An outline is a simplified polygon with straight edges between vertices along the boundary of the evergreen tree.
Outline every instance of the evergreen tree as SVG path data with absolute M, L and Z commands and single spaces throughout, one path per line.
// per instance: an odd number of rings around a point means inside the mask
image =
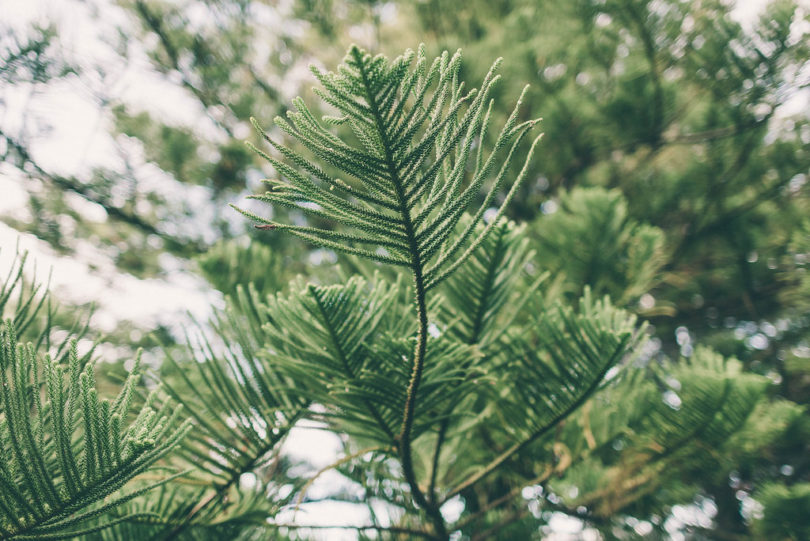
M 484 59 L 504 54 L 505 81 L 489 90 L 493 108 L 445 80 L 446 99 L 397 149 L 367 110 L 366 93 L 350 78 L 361 62 L 350 57 L 335 76 L 321 70 L 323 105 L 302 90 L 308 104 L 268 133 L 275 179 L 263 196 L 274 208 L 247 207 L 266 228 L 249 243 L 224 242 L 200 258 L 201 270 L 230 299 L 190 347 L 177 347 L 169 335 L 160 375 L 166 395 L 184 404 L 195 429 L 161 461 L 186 475 L 81 526 L 83 530 L 123 520 L 95 535 L 133 537 L 296 536 L 265 522 L 287 503 L 307 505 L 310 478 L 287 468 L 278 451 L 293 423 L 312 417 L 344 437 L 346 454 L 333 466 L 371 501 L 386 501 L 387 516 L 357 528 L 406 537 L 456 531 L 476 538 L 542 536 L 555 512 L 577 517 L 606 537 L 668 536 L 679 505 L 701 506 L 713 519 L 682 527 L 696 537 L 724 534 L 802 538 L 802 515 L 786 512 L 803 504 L 808 477 L 806 265 L 807 115 L 787 115 L 794 91 L 805 85 L 807 55 L 800 7 L 778 1 L 748 30 L 734 21 L 720 2 L 510 2 L 400 3 L 394 19 L 373 2 L 293 3 L 286 33 L 269 61 L 253 55 L 262 19 L 247 2 L 188 3 L 217 24 L 196 27 L 185 9 L 156 2 L 124 3 L 149 36 L 150 62 L 189 92 L 218 127 L 216 137 L 121 105 L 113 109 L 117 130 L 143 146 L 146 160 L 191 188 L 203 186 L 216 211 L 216 235 L 200 240 L 193 229 L 168 227 L 184 210 L 158 192 L 144 196 L 151 210 L 113 198 L 133 177 L 99 170 L 94 178 L 63 177 L 38 168 L 25 138 L 5 137 L 4 160 L 58 188 L 99 203 L 119 225 L 84 224 L 69 199 L 32 191 L 36 234 L 57 245 L 71 238 L 68 214 L 79 224 L 76 236 L 96 235 L 120 251 L 119 266 L 146 277 L 160 271 L 164 248 L 183 258 L 240 229 L 223 206 L 256 177 L 257 163 L 239 140 L 250 113 L 266 119 L 284 108 L 283 76 L 314 55 L 331 64 L 335 41 L 357 24 L 381 50 L 392 51 L 428 32 L 428 52 L 463 44 L 468 54 L 463 67 L 440 64 L 422 100 L 431 101 L 444 69 L 458 69 L 458 79 L 486 78 Z M 91 71 L 58 61 L 49 31 L 32 40 L 8 39 L 4 57 L 35 61 L 33 84 Z M 70 367 L 64 330 L 83 331 L 66 313 L 43 308 L 19 334 Z M 534 160 L 526 162 L 527 140 L 516 146 L 509 166 L 509 130 L 483 129 L 487 116 L 495 125 L 514 110 L 507 98 L 529 80 L 514 126 L 541 112 L 546 135 Z M 395 167 L 417 150 L 401 179 L 425 179 L 405 208 L 421 218 L 413 252 L 387 164 L 378 162 L 387 147 Z M 400 439 L 421 329 L 424 350 L 410 433 L 410 480 Z M 420 322 L 412 254 L 441 280 L 423 292 L 427 327 Z M 618 362 L 605 355 L 610 338 L 626 330 L 640 344 Z M 385 100 L 399 100 L 392 66 L 379 60 L 379 90 Z M 116 387 L 122 369 L 100 364 L 99 390 Z M 30 84 L 17 59 L 1 75 L 10 84 Z M 650 319 L 654 327 L 630 328 L 630 311 Z M 327 499 L 357 502 L 358 497 L 337 488 Z M 608 314 L 623 314 L 625 323 L 593 323 Z M 491 175 L 475 179 L 494 148 Z M 312 250 L 301 257 L 301 243 L 280 231 L 303 237 Z M 452 203 L 453 178 L 465 202 Z M 33 332 L 51 326 L 51 341 Z M 307 281 L 289 281 L 295 272 L 307 273 Z M 501 211 L 522 225 L 495 219 Z M 152 473 L 129 488 L 154 481 Z M 503 185 L 490 191 L 502 171 Z

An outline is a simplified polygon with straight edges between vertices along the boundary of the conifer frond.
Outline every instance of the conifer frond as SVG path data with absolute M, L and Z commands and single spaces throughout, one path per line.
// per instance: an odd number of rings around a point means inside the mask
M 327 408 L 326 418 L 353 436 L 389 446 L 394 444 L 401 424 L 407 386 L 410 377 L 415 322 L 406 305 L 399 304 L 400 284 L 387 285 L 380 281 L 372 283 L 354 276 L 346 285 L 324 286 L 309 285 L 305 290 L 285 296 L 278 295 L 267 303 L 274 320 L 264 328 L 268 332 L 272 364 L 281 368 L 295 381 L 302 382 L 295 391 Z M 458 396 L 450 391 L 459 382 L 461 362 L 477 358 L 473 349 L 440 337 L 430 342 L 424 387 L 420 395 L 416 432 L 421 434 L 435 421 L 439 405 Z
M 348 133 L 337 134 L 318 121 L 302 100 L 297 99 L 287 119 L 276 118 L 276 125 L 310 152 L 311 159 L 283 146 L 254 124 L 280 157 L 274 157 L 259 151 L 284 179 L 267 181 L 268 193 L 254 197 L 260 201 L 293 208 L 343 226 L 346 231 L 277 223 L 242 210 L 248 217 L 275 229 L 284 230 L 320 246 L 390 264 L 419 269 L 427 290 L 437 285 L 450 275 L 491 231 L 524 178 L 537 138 L 523 159 L 524 165 L 488 227 L 474 229 L 507 182 L 521 142 L 537 120 L 518 122 L 522 95 L 489 152 L 484 149 L 484 134 L 489 130 L 492 89 L 498 78 L 495 74 L 499 61 L 493 65 L 479 89 L 465 92 L 459 80 L 461 53 L 443 55 L 429 63 L 422 45 L 417 53 L 410 51 L 392 61 L 382 56 L 374 57 L 353 45 L 335 73 L 312 69 L 322 88 L 315 90 L 322 100 L 338 110 L 338 122 L 325 119 L 328 124 L 348 125 Z M 484 199 L 473 208 L 472 216 L 463 228 L 456 228 L 461 218 L 490 180 Z
M 509 418 L 505 425 L 513 428 L 518 439 L 533 439 L 544 433 L 574 411 L 595 393 L 609 369 L 615 365 L 633 348 L 638 338 L 634 316 L 612 306 L 607 298 L 593 301 L 590 291 L 586 290 L 578 311 L 562 307 L 542 313 L 518 335 L 505 342 L 510 360 L 504 366 L 508 396 L 499 406 Z
M 16 252 L 8 275 L 0 284 L 0 317 L 12 319 L 16 332 L 21 336 L 25 335 L 28 329 L 47 305 L 47 287 L 32 281 L 26 284 L 25 273 L 28 256 L 27 252 Z M 40 334 L 34 346 L 39 347 L 45 339 L 44 334 Z
M 113 527 L 104 530 L 93 536 L 86 536 L 76 541 L 160 540 L 169 538 L 182 525 L 182 535 L 175 534 L 176 538 L 200 541 L 210 541 L 246 539 L 273 539 L 266 519 L 274 515 L 284 500 L 262 483 L 249 487 L 234 486 L 228 492 L 226 501 L 204 507 L 197 513 L 194 508 L 209 495 L 208 487 L 179 482 L 161 487 L 120 507 L 112 516 L 124 519 Z
M 0 440 L 4 454 L 0 467 L 0 535 L 4 538 L 65 538 L 77 535 L 88 527 L 96 530 L 107 526 L 95 520 L 117 506 L 167 481 L 170 477 L 129 491 L 118 492 L 126 483 L 145 471 L 179 443 L 189 430 L 189 424 L 181 421 L 182 409 L 168 403 L 156 409 L 154 392 L 132 420 L 132 399 L 140 368 L 138 360 L 116 399 L 112 401 L 98 398 L 92 363 L 82 368 L 74 340 L 65 366 L 39 354 L 32 345 L 19 345 L 12 322 L 6 322 L 0 330 Z
M 606 446 L 621 450 L 617 453 L 598 453 L 574 467 L 566 481 L 560 483 L 560 490 L 567 483 L 574 483 L 584 489 L 572 504 L 589 506 L 597 516 L 611 516 L 641 497 L 653 492 L 664 483 L 678 481 L 671 476 L 683 477 L 690 471 L 705 471 L 706 464 L 713 464 L 718 454 L 725 455 L 724 447 L 729 444 L 729 438 L 743 426 L 765 393 L 767 381 L 764 377 L 740 373 L 735 360 L 727 359 L 705 348 L 698 348 L 689 360 L 667 368 L 660 376 L 666 383 L 663 392 L 655 387 L 649 379 L 635 377 L 613 388 L 598 399 L 599 407 L 593 409 L 591 422 L 594 426 L 613 425 L 613 432 L 596 433 L 596 447 Z
M 188 351 L 193 358 L 179 359 L 167 351 L 167 393 L 186 408 L 196 427 L 175 453 L 196 470 L 191 475 L 203 479 L 210 487 L 200 505 L 189 511 L 188 515 L 177 521 L 175 534 L 201 522 L 213 510 L 228 507 L 228 498 L 243 474 L 258 471 L 277 458 L 280 444 L 308 404 L 287 392 L 290 385 L 273 365 L 265 362 L 266 337 L 262 327 L 271 321 L 272 313 L 261 301 L 256 291 L 237 286 L 235 298 L 229 300 L 227 309 L 216 312 L 209 325 L 215 335 L 210 339 L 201 331 L 197 340 L 189 339 Z
M 444 321 L 453 322 L 450 330 L 461 342 L 477 345 L 483 350 L 496 341 L 515 320 L 535 291 L 547 275 L 538 276 L 531 284 L 521 283 L 529 277 L 523 270 L 534 254 L 529 245 L 529 240 L 525 233 L 525 228 L 505 220 L 495 226 L 491 235 L 487 237 L 445 285 L 442 291 L 446 300 L 441 306 Z
M 284 257 L 264 244 L 255 241 L 245 245 L 235 240 L 218 242 L 204 254 L 198 257 L 197 261 L 204 276 L 217 290 L 232 296 L 236 294 L 236 287 L 241 284 L 245 289 L 250 283 L 262 297 L 283 289 L 288 284 L 287 277 L 291 266 L 295 266 L 295 262 L 285 261 Z

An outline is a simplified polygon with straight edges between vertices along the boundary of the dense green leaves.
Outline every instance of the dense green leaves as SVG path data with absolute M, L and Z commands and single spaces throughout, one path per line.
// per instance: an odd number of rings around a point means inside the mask
M 447 282 L 442 292 L 446 300 L 441 305 L 442 315 L 449 325 L 449 329 L 461 342 L 478 345 L 483 350 L 487 350 L 522 313 L 547 275 L 542 275 L 534 279 L 533 283 L 528 283 L 530 276 L 526 271 L 530 260 L 534 254 L 524 228 L 508 221 L 502 221 Z
M 321 287 L 310 285 L 303 290 L 268 299 L 267 310 L 274 320 L 265 327 L 268 337 L 268 361 L 297 383 L 291 391 L 324 406 L 323 418 L 353 436 L 385 446 L 393 446 L 401 424 L 413 352 L 415 322 L 406 305 L 399 302 L 401 284 L 387 285 L 379 280 L 371 283 L 356 277 L 344 285 Z M 464 394 L 462 389 L 453 390 L 460 379 L 462 364 L 476 357 L 475 350 L 440 337 L 429 340 L 425 379 L 418 405 L 416 435 L 421 434 L 436 422 L 436 413 Z
M 810 512 L 810 483 L 804 483 L 788 486 L 774 483 L 764 486 L 757 494 L 757 498 L 763 506 L 762 516 L 758 517 L 755 523 L 755 531 L 764 537 L 775 539 L 803 539 L 810 535 L 810 529 L 807 525 L 807 517 Z
M 508 361 L 498 368 L 505 377 L 504 398 L 498 406 L 509 420 L 504 426 L 522 439 L 531 440 L 545 433 L 586 401 L 598 388 L 606 374 L 634 347 L 637 337 L 635 317 L 612 306 L 607 298 L 595 302 L 588 291 L 581 300 L 579 311 L 560 307 L 537 314 L 530 323 L 506 344 Z
M 805 82 L 808 56 L 801 10 L 788 1 L 773 2 L 761 22 L 740 23 L 725 3 L 628 0 L 558 2 L 469 0 L 461 3 L 274 3 L 184 1 L 175 6 L 141 0 L 125 4 L 149 33 L 142 44 L 156 69 L 193 96 L 198 113 L 190 124 L 112 100 L 127 171 L 100 171 L 91 178 L 52 178 L 36 164 L 35 139 L 0 133 L 0 154 L 49 186 L 71 191 L 70 198 L 30 182 L 31 214 L 6 220 L 58 245 L 89 236 L 130 272 L 166 270 L 162 242 L 180 255 L 238 229 L 216 200 L 254 184 L 258 171 L 240 142 L 249 114 L 268 119 L 281 109 L 311 51 L 328 65 L 343 28 L 389 52 L 416 35 L 429 37 L 428 52 L 465 45 L 466 60 L 419 51 L 388 62 L 353 49 L 334 74 L 319 69 L 321 105 L 304 101 L 267 133 L 273 175 L 264 210 L 255 242 L 219 244 L 199 261 L 210 283 L 233 298 L 191 345 L 196 357 L 169 344 L 160 379 L 196 414 L 195 433 L 166 462 L 195 470 L 152 497 L 137 498 L 85 528 L 140 513 L 100 533 L 106 537 L 268 538 L 263 526 L 305 479 L 288 480 L 279 450 L 290 425 L 307 416 L 342 439 L 345 455 L 336 468 L 354 481 L 326 498 L 392 506 L 370 520 L 375 529 L 391 524 L 403 536 L 525 538 L 548 536 L 557 511 L 581 518 L 606 537 L 671 536 L 670 508 L 694 503 L 719 509 L 709 528 L 726 533 L 801 537 L 802 482 L 808 480 L 807 366 L 807 227 L 807 117 L 786 105 Z M 620 356 L 620 339 L 638 332 L 572 309 L 586 289 L 654 319 L 645 348 Z M 40 293 L 26 289 L 4 296 L 6 318 L 20 312 L 26 340 L 67 352 L 62 331 L 40 333 L 53 319 Z M 542 158 L 526 164 L 522 133 L 496 130 L 502 117 L 518 126 L 533 112 L 542 112 L 549 135 Z M 87 224 L 71 198 L 76 195 L 105 206 L 111 222 Z M 320 248 L 311 253 L 281 250 L 288 237 L 268 230 L 292 230 Z M 487 60 L 501 54 L 509 83 L 498 88 Z M 527 79 L 532 85 L 514 119 L 508 99 Z M 194 215 L 199 205 L 207 227 L 171 222 L 170 214 Z M 32 40 L 30 63 L 47 77 L 52 71 Z M 504 193 L 519 227 L 498 219 Z M 9 82 L 14 82 L 26 60 L 12 52 Z M 460 79 L 484 81 L 478 93 L 467 93 Z M 707 341 L 738 365 L 696 347 Z M 271 40 L 264 31 L 269 19 L 283 22 Z M 119 227 L 122 218 L 150 237 Z M 289 22 L 290 11 L 312 24 Z M 289 279 L 300 271 L 312 285 Z
M 269 192 L 254 198 L 273 204 L 295 208 L 315 217 L 327 218 L 348 228 L 346 232 L 307 226 L 281 224 L 247 213 L 268 228 L 284 230 L 319 245 L 382 262 L 421 269 L 428 289 L 438 284 L 463 262 L 493 227 L 525 177 L 525 168 L 513 183 L 491 225 L 474 235 L 473 230 L 505 182 L 521 142 L 536 121 L 518 122 L 520 99 L 488 153 L 482 144 L 490 124 L 491 92 L 497 78 L 494 64 L 479 89 L 465 92 L 459 78 L 461 54 L 446 54 L 429 63 L 423 46 L 390 62 L 383 56 L 374 57 L 353 46 L 336 73 L 312 69 L 323 87 L 316 93 L 340 115 L 323 119 L 329 124 L 349 127 L 352 137 L 338 135 L 320 124 L 301 99 L 295 101 L 296 111 L 288 113 L 289 120 L 276 118 L 277 126 L 296 140 L 322 164 L 315 163 L 264 135 L 283 159 L 262 154 L 285 180 L 268 180 Z M 494 178 L 485 197 L 461 231 L 453 235 L 461 217 L 490 179 Z M 531 148 L 522 161 L 528 165 L 532 154 Z M 338 172 L 338 176 L 325 172 L 326 165 Z M 480 141 L 474 152 L 473 142 Z
M 36 351 L 32 345 L 19 344 L 12 323 L 6 322 L 0 332 L 0 376 L 3 382 L 0 397 L 0 435 L 4 456 L 0 470 L 0 534 L 5 538 L 64 538 L 78 535 L 88 528 L 95 530 L 111 526 L 115 520 L 97 522 L 93 520 L 112 508 L 172 479 L 167 473 L 162 479 L 122 493 L 117 492 L 129 481 L 144 472 L 178 443 L 189 430 L 190 424 L 181 422 L 182 410 L 168 403 L 155 409 L 154 394 L 132 420 L 132 401 L 140 369 L 138 360 L 118 396 L 113 401 L 98 398 L 92 363 L 81 368 L 75 342 L 71 348 L 68 365 L 63 366 Z
M 738 443 L 731 437 L 743 430 L 764 394 L 766 383 L 763 378 L 741 374 L 738 361 L 724 358 L 706 348 L 699 348 L 685 364 L 667 368 L 666 372 L 654 369 L 661 377 L 661 385 L 657 386 L 634 368 L 632 376 L 596 397 L 577 425 L 571 426 L 562 440 L 582 461 L 573 465 L 568 476 L 556 483 L 556 490 L 564 495 L 572 485 L 578 487 L 579 495 L 571 499 L 571 505 L 586 505 L 596 516 L 609 517 L 633 507 L 644 496 L 658 498 L 663 502 L 677 494 L 678 487 L 692 482 L 691 471 L 697 475 L 710 465 L 724 472 L 720 457 L 736 453 Z M 656 489 L 668 485 L 670 492 L 656 495 Z
M 568 192 L 562 191 L 553 211 L 537 220 L 531 232 L 537 238 L 538 254 L 537 261 L 540 268 L 564 276 L 567 289 L 578 296 L 587 285 L 598 295 L 609 294 L 619 305 L 626 305 L 650 290 L 661 279 L 660 270 L 667 260 L 664 248 L 664 235 L 660 229 L 628 219 L 627 201 L 618 190 L 606 190 L 599 188 L 578 188 Z

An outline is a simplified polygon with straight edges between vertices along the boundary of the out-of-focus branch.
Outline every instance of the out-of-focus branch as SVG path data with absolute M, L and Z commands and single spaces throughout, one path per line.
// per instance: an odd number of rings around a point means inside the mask
M 180 61 L 180 55 L 158 14 L 154 13 L 143 0 L 137 0 L 134 5 L 137 12 L 142 19 L 146 27 L 157 36 L 163 49 L 168 57 L 171 68 L 181 76 L 182 85 L 192 93 L 199 100 L 211 120 L 230 137 L 233 137 L 233 131 L 231 127 L 215 118 L 208 112 L 210 107 L 221 104 L 229 108 L 228 104 L 214 100 L 203 90 L 194 85 L 182 67 Z
M 207 247 L 202 242 L 184 238 L 178 238 L 159 230 L 156 226 L 135 214 L 118 207 L 91 187 L 75 179 L 48 172 L 37 163 L 23 144 L 0 130 L 0 137 L 5 143 L 7 147 L 5 158 L 8 162 L 9 157 L 16 158 L 16 166 L 25 172 L 27 168 L 30 176 L 43 180 L 66 191 L 78 194 L 86 200 L 101 206 L 111 218 L 133 226 L 145 234 L 159 236 L 165 243 L 167 248 L 174 252 L 187 252 L 203 253 Z

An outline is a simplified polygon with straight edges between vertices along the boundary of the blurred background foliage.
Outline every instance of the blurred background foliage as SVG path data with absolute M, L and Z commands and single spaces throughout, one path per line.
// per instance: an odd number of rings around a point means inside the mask
M 556 512 L 571 515 L 610 538 L 667 536 L 672 524 L 690 539 L 807 539 L 810 491 L 810 276 L 810 116 L 810 19 L 807 5 L 781 0 L 765 3 L 759 16 L 740 21 L 734 3 L 715 0 L 466 0 L 462 1 L 240 0 L 65 0 L 62 14 L 4 17 L 0 23 L 0 169 L 6 194 L 17 193 L 19 204 L 1 207 L 7 229 L 33 236 L 57 254 L 85 262 L 88 274 L 102 274 L 113 289 L 122 276 L 162 281 L 179 274 L 205 277 L 209 289 L 234 298 L 247 287 L 259 298 L 283 289 L 300 273 L 316 283 L 343 281 L 350 273 L 373 274 L 373 267 L 320 249 L 310 251 L 280 235 L 254 232 L 226 205 L 260 189 L 259 180 L 270 173 L 242 143 L 256 138 L 247 121 L 253 115 L 264 125 L 287 109 L 293 95 L 311 96 L 308 63 L 333 66 L 352 42 L 392 56 L 423 41 L 431 54 L 463 47 L 465 78 L 480 80 L 494 57 L 505 57 L 498 95 L 513 96 L 528 81 L 525 115 L 543 117 L 544 140 L 527 182 L 508 213 L 529 232 L 527 264 L 534 276 L 549 272 L 543 288 L 547 300 L 574 301 L 587 288 L 650 321 L 649 339 L 639 362 L 650 368 L 643 379 L 605 390 L 625 398 L 588 406 L 564 428 L 552 481 L 523 494 L 529 509 L 501 533 L 516 538 L 547 527 Z M 700 381 L 733 381 L 741 405 L 730 432 L 710 430 L 677 443 L 647 432 L 635 415 L 644 408 L 677 423 L 712 410 L 700 406 L 719 397 L 702 394 Z M 124 317 L 102 326 L 94 318 L 82 333 L 99 338 L 122 360 L 143 345 L 156 361 L 158 342 L 171 349 L 183 341 L 169 314 L 150 324 Z M 92 140 L 80 156 L 61 154 L 46 142 L 58 135 L 59 107 L 94 113 L 70 118 L 62 134 L 91 126 Z M 594 416 L 635 427 L 624 439 L 603 440 L 584 429 Z M 467 512 L 475 513 L 475 494 L 466 494 Z M 68 9 L 82 21 L 77 38 Z M 305 217 L 292 213 L 282 219 L 300 223 Z M 700 345 L 737 360 L 726 362 Z M 161 370 L 171 381 L 176 364 Z M 57 100 L 68 90 L 76 102 Z

